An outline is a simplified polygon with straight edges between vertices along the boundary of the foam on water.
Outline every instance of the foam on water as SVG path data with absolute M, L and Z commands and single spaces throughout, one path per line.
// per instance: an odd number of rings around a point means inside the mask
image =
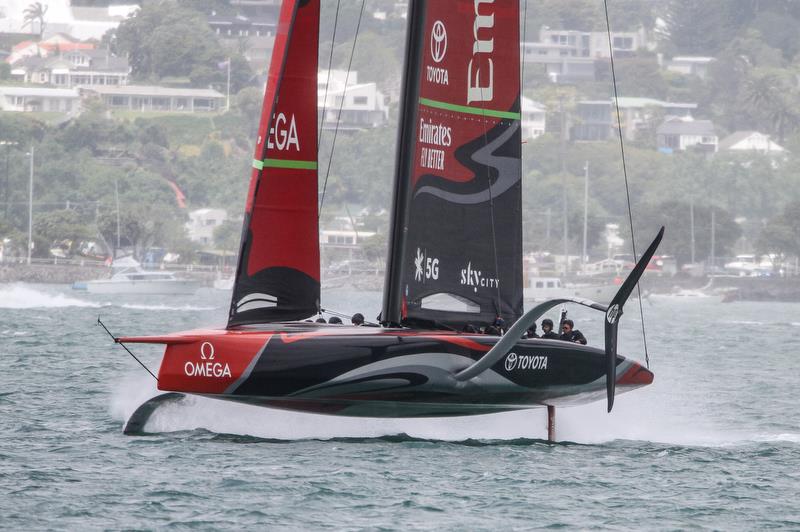
M 288 440 L 351 438 L 377 438 L 403 434 L 413 438 L 444 441 L 546 439 L 547 433 L 545 408 L 488 415 L 451 418 L 402 419 L 357 418 L 339 417 L 293 412 L 234 403 L 196 396 L 188 396 L 184 401 L 164 405 L 155 412 L 146 426 L 146 432 L 163 433 L 202 429 L 219 434 L 233 434 L 267 439 Z M 697 417 L 689 419 L 669 411 L 668 405 L 660 409 L 651 404 L 643 404 L 632 397 L 617 396 L 613 413 L 607 415 L 604 401 L 582 406 L 557 409 L 557 441 L 587 444 L 603 444 L 618 440 L 639 441 L 691 447 L 722 447 L 760 442 L 779 442 L 800 443 L 800 434 L 773 434 L 711 429 L 707 420 Z M 114 418 L 125 422 L 140 404 L 159 393 L 150 377 L 144 375 L 128 376 L 114 392 L 110 410 Z
M 62 294 L 49 294 L 29 287 L 22 284 L 13 284 L 9 285 L 0 285 L 0 308 L 13 309 L 52 308 L 79 307 L 89 307 L 96 308 L 101 306 L 100 304 L 75 298 L 68 297 Z
M 126 304 L 120 304 L 119 307 L 132 310 L 143 310 L 166 311 L 206 311 L 215 310 L 219 307 L 207 306 L 183 305 L 178 306 L 164 305 Z M 108 305 L 115 305 L 115 303 L 108 303 Z

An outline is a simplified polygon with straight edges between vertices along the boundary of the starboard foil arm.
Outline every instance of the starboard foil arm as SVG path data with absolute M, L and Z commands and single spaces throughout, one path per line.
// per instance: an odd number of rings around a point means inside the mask
M 614 401 L 616 380 L 617 337 L 619 320 L 623 313 L 623 307 L 646 269 L 661 241 L 665 230 L 662 226 L 655 238 L 639 260 L 610 303 L 606 312 L 605 327 L 606 378 L 607 392 L 607 405 L 608 413 L 612 410 Z
M 613 408 L 616 379 L 618 325 L 624 304 L 639 281 L 662 239 L 664 232 L 663 226 L 655 238 L 624 282 L 608 306 L 588 300 L 572 298 L 560 298 L 541 303 L 524 314 L 486 354 L 473 364 L 455 375 L 456 380 L 465 381 L 475 377 L 491 367 L 509 352 L 522 336 L 525 330 L 547 311 L 563 303 L 574 303 L 605 312 L 605 348 L 608 412 Z
M 561 304 L 568 303 L 576 303 L 603 312 L 607 310 L 606 306 L 590 300 L 574 298 L 560 298 L 541 303 L 528 311 L 510 327 L 504 336 L 496 343 L 494 347 L 475 363 L 456 374 L 455 378 L 460 381 L 466 381 L 478 375 L 492 366 L 508 353 L 531 325 L 549 310 Z

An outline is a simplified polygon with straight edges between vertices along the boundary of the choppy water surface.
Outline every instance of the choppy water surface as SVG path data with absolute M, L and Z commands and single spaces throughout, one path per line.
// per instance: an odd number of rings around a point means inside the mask
M 228 295 L 207 291 L 190 298 L 93 296 L 63 287 L 0 284 L 0 529 L 174 528 L 391 529 L 672 528 L 744 529 L 800 526 L 800 428 L 799 387 L 800 304 L 716 303 L 661 300 L 645 307 L 651 366 L 657 376 L 653 386 L 618 397 L 614 412 L 606 416 L 604 403 L 558 411 L 558 445 L 546 444 L 544 411 L 444 420 L 368 420 L 301 415 L 205 400 L 160 410 L 149 426 L 157 435 L 127 438 L 121 431 L 125 417 L 156 391 L 149 376 L 94 324 L 99 314 L 115 334 L 152 334 L 224 323 Z M 346 312 L 378 313 L 379 294 L 327 293 L 325 303 Z M 643 359 L 638 314 L 632 305 L 624 318 L 620 352 Z M 601 343 L 601 315 L 571 312 L 592 343 Z M 134 350 L 155 370 L 161 349 L 137 345 Z

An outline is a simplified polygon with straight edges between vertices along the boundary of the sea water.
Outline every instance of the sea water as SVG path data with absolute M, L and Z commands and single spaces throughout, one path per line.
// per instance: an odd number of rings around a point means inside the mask
M 655 384 L 618 397 L 612 414 L 606 414 L 604 402 L 557 410 L 557 444 L 547 444 L 544 410 L 450 419 L 404 420 L 350 419 L 281 412 L 199 398 L 160 409 L 147 427 L 153 435 L 132 437 L 121 434 L 124 421 L 140 403 L 157 393 L 152 378 L 96 325 L 98 315 L 115 335 L 155 334 L 225 323 L 229 294 L 206 290 L 193 297 L 120 297 L 73 292 L 67 286 L 0 285 L 0 529 L 234 528 L 303 529 L 453 529 L 486 530 L 550 528 L 741 529 L 800 528 L 800 354 L 800 305 L 789 304 L 663 300 L 644 304 L 645 331 Z M 378 314 L 381 294 L 343 289 L 324 293 L 325 304 L 344 313 Z M 632 301 L 623 317 L 619 352 L 643 361 L 643 334 L 636 301 Z M 569 314 L 593 344 L 602 345 L 602 314 L 576 309 Z M 135 353 L 155 371 L 162 347 L 131 345 Z

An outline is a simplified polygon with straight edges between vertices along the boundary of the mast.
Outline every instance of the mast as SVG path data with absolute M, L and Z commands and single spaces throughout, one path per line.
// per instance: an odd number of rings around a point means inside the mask
M 589 178 L 589 161 L 586 161 L 584 168 L 585 175 L 584 192 L 584 205 L 583 228 L 583 242 L 581 264 L 584 271 L 587 258 L 587 245 L 588 223 L 588 200 Z
M 390 227 L 386 274 L 384 288 L 383 305 L 380 317 L 382 324 L 386 326 L 398 326 L 402 320 L 402 276 L 401 259 L 405 255 L 406 241 L 404 237 L 408 211 L 408 196 L 410 192 L 405 183 L 408 175 L 412 172 L 412 159 L 403 155 L 413 150 L 415 138 L 415 127 L 416 103 L 419 94 L 420 74 L 419 64 L 422 51 L 421 36 L 424 30 L 424 17 L 426 0 L 410 0 L 407 17 L 407 28 L 403 77 L 399 113 L 399 122 L 393 193 L 392 216 Z

